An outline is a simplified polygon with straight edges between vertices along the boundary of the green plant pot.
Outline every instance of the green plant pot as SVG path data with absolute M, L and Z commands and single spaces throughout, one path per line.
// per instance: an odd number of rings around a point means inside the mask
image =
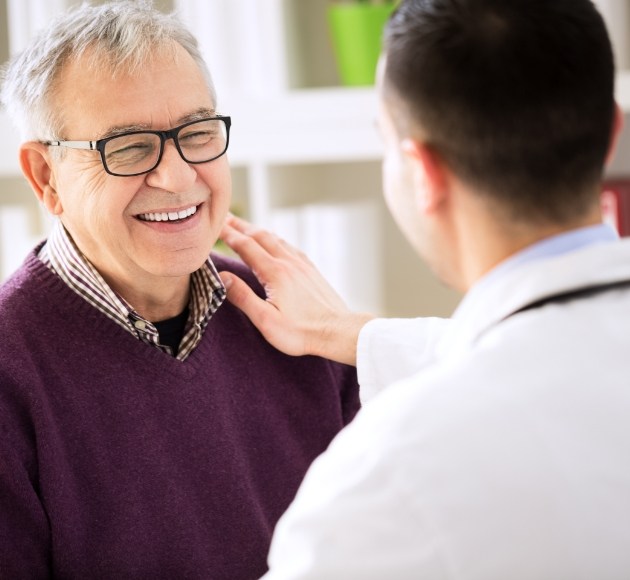
M 381 51 L 382 37 L 384 26 L 394 8 L 394 3 L 380 5 L 360 4 L 337 4 L 328 6 L 328 19 L 333 47 L 337 62 L 337 67 L 342 84 L 349 86 L 374 85 L 375 75 L 378 58 Z

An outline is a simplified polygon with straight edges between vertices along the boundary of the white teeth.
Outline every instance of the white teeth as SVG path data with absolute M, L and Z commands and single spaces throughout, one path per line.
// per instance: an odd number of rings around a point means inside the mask
M 146 221 L 175 221 L 180 220 L 195 214 L 197 210 L 197 206 L 191 206 L 190 208 L 176 212 L 171 212 L 151 213 L 141 214 L 138 216 L 141 220 Z

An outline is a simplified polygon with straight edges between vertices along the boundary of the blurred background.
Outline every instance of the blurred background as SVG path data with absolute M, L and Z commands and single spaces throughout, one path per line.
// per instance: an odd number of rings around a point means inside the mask
M 414 253 L 397 230 L 382 200 L 380 161 L 383 149 L 375 126 L 376 98 L 373 83 L 375 58 L 378 53 L 382 23 L 394 5 L 386 0 L 157 0 L 154 5 L 165 12 L 176 10 L 197 36 L 210 67 L 219 96 L 218 111 L 233 118 L 229 156 L 233 172 L 233 211 L 260 225 L 272 229 L 307 252 L 351 306 L 388 316 L 449 316 L 461 298 L 438 282 Z M 47 234 L 50 223 L 21 174 L 16 157 L 20 139 L 3 110 L 0 115 L 0 282 L 19 266 L 27 252 Z M 21 50 L 35 32 L 59 12 L 80 2 L 73 0 L 0 0 L 0 61 Z M 598 0 L 598 4 L 607 21 L 614 42 L 618 67 L 617 98 L 625 111 L 630 111 L 630 0 Z M 630 141 L 626 129 L 619 152 L 608 171 L 604 206 L 607 220 L 623 231 L 630 198 Z

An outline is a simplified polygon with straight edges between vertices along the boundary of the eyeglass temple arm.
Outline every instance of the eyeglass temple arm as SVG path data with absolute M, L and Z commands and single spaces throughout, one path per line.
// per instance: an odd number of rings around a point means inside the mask
M 96 141 L 48 141 L 44 144 L 51 146 L 62 146 L 70 148 L 78 149 L 97 150 Z

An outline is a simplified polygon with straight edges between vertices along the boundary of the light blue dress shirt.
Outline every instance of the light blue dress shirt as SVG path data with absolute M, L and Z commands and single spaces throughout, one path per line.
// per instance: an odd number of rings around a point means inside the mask
M 607 224 L 598 224 L 561 233 L 539 241 L 529 246 L 500 263 L 478 281 L 471 290 L 475 292 L 482 291 L 485 285 L 494 283 L 497 279 L 526 263 L 533 261 L 561 255 L 592 244 L 614 241 L 619 238 L 615 229 Z

